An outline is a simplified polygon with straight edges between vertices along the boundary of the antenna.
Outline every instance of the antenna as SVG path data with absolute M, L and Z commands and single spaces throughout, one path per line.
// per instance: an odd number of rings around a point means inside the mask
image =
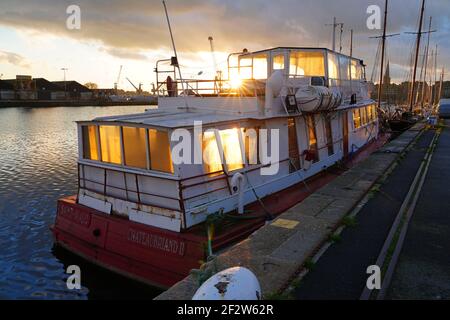
M 342 52 L 342 40 L 343 28 L 344 24 L 342 23 L 337 23 L 336 17 L 333 17 L 333 23 L 331 24 L 326 24 L 326 26 L 332 26 L 333 28 L 333 33 L 332 46 L 332 50 L 335 51 L 336 49 L 336 27 L 340 26 L 341 27 L 340 32 L 341 32 L 340 41 L 340 49 Z
M 178 69 L 180 80 L 182 87 L 183 93 L 185 93 L 184 81 L 181 73 L 181 69 L 178 61 L 178 57 L 174 39 L 172 30 L 169 17 L 167 8 L 165 0 L 162 0 L 162 4 L 163 4 L 166 17 L 170 35 L 174 53 L 173 65 Z M 187 110 L 189 108 L 188 103 L 186 98 L 185 97 L 185 102 Z

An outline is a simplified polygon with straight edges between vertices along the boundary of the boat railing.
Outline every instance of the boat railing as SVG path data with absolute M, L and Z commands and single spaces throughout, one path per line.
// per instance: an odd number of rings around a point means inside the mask
M 239 96 L 252 97 L 265 94 L 265 84 L 266 80 L 247 79 L 239 80 L 239 83 L 235 83 L 230 80 L 217 79 L 211 80 L 189 79 L 184 79 L 183 81 L 175 80 L 165 80 L 167 81 L 159 82 L 156 91 L 159 96 L 173 97 L 182 96 L 210 97 L 231 96 Z
M 138 206 L 144 205 L 151 206 L 156 206 L 160 208 L 173 211 L 173 210 L 180 211 L 183 206 L 179 197 L 174 197 L 152 193 L 141 190 L 140 185 L 140 178 L 145 177 L 136 173 L 127 172 L 110 168 L 102 168 L 103 172 L 103 181 L 101 182 L 86 177 L 85 169 L 86 165 L 78 163 L 78 188 L 84 190 L 99 194 L 100 194 L 104 197 L 112 197 L 124 201 L 137 203 Z M 124 187 L 114 184 L 108 184 L 108 172 L 120 173 L 123 174 Z M 178 207 L 172 207 L 161 205 L 162 202 L 168 203 L 166 201 L 178 202 Z M 116 193 L 108 192 L 108 189 L 120 190 L 126 196 L 120 196 Z M 162 201 L 150 202 L 143 199 L 146 196 L 156 198 Z M 126 178 L 131 176 L 133 181 L 132 185 L 129 184 L 130 179 Z M 164 180 L 164 178 L 151 176 L 152 179 L 160 179 Z M 93 185 L 97 187 L 88 186 L 88 184 Z M 133 193 L 136 197 L 132 197 Z

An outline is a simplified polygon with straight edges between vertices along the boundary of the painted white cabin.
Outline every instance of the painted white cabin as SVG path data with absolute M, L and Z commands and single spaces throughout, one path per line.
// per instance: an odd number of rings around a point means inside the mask
M 163 95 L 159 97 L 158 108 L 139 114 L 99 118 L 78 123 L 79 135 L 79 203 L 109 214 L 119 215 L 134 221 L 172 231 L 180 232 L 205 221 L 206 217 L 219 211 L 229 212 L 296 184 L 314 175 L 360 149 L 378 136 L 378 118 L 374 101 L 368 98 L 363 62 L 326 49 L 296 48 L 276 48 L 252 53 L 248 52 L 230 55 L 227 80 L 217 78 L 212 81 L 176 81 L 175 71 L 163 71 L 157 66 L 157 74 L 168 73 L 174 78 L 158 81 L 157 91 Z M 278 146 L 278 155 L 266 162 L 263 155 Z M 180 141 L 189 141 L 192 147 L 189 151 L 179 152 Z M 261 170 L 278 167 L 275 174 L 265 175 Z M 186 162 L 173 161 L 182 155 Z M 265 142 L 263 128 L 269 131 Z M 202 128 L 194 125 L 201 122 Z

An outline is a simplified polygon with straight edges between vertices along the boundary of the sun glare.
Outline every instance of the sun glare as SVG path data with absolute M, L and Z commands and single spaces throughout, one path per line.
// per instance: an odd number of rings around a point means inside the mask
M 238 76 L 234 76 L 236 77 L 232 77 L 229 82 L 232 89 L 236 89 L 240 88 L 242 84 L 242 79 Z

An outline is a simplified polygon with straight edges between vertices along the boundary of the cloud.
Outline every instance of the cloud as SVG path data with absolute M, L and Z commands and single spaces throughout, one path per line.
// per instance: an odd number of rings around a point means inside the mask
M 29 62 L 22 56 L 18 54 L 12 52 L 2 51 L 0 49 L 0 62 L 11 64 L 15 66 L 25 68 L 29 68 L 30 66 Z
M 133 50 L 117 48 L 111 47 L 113 48 L 102 48 L 101 51 L 105 52 L 111 55 L 122 59 L 139 60 L 148 60 L 148 57 L 141 53 L 132 51 Z
M 348 53 L 349 41 L 349 29 L 355 29 L 355 55 L 365 59 L 369 64 L 373 62 L 378 42 L 368 37 L 380 34 L 381 30 L 368 30 L 366 26 L 367 6 L 375 4 L 383 8 L 384 0 L 341 0 L 337 1 L 325 0 L 248 0 L 244 1 L 230 0 L 168 0 L 167 2 L 178 51 L 185 54 L 209 49 L 208 36 L 214 36 L 216 50 L 224 52 L 235 52 L 245 48 L 256 50 L 277 46 L 331 46 L 331 27 L 324 25 L 331 22 L 334 15 L 341 22 L 345 22 L 343 42 L 344 50 Z M 66 29 L 66 7 L 73 4 L 73 0 L 23 0 L 19 3 L 15 0 L 1 0 L 0 5 L 0 24 L 44 32 L 88 42 L 98 42 L 105 51 L 116 57 L 141 60 L 146 59 L 144 52 L 167 50 L 171 50 L 171 44 L 161 0 L 77 0 L 82 16 L 82 30 L 72 31 Z M 409 50 L 414 41 L 414 36 L 404 35 L 403 31 L 413 31 L 417 30 L 420 0 L 390 1 L 389 16 L 389 33 L 403 33 L 400 37 L 390 39 L 389 56 L 397 64 L 408 64 L 405 49 Z M 449 63 L 450 42 L 444 40 L 450 36 L 450 23 L 446 13 L 450 11 L 450 2 L 446 0 L 435 0 L 428 3 L 426 15 L 434 15 L 434 26 L 440 32 L 433 35 L 433 41 L 439 41 L 442 60 Z

